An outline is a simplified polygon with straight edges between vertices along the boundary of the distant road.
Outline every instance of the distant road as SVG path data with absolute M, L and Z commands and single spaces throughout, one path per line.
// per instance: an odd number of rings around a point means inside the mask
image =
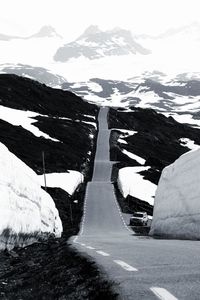
M 92 257 L 103 271 L 108 275 L 110 279 L 118 283 L 118 290 L 121 299 L 141 300 L 146 299 L 150 300 L 155 299 L 171 300 L 175 299 L 196 300 L 200 300 L 200 241 L 165 240 L 134 236 L 134 232 L 128 228 L 123 218 L 115 197 L 113 187 L 110 180 L 111 176 L 112 164 L 109 159 L 109 140 L 110 134 L 107 123 L 107 118 L 108 108 L 101 108 L 99 115 L 99 131 L 93 178 L 87 187 L 86 193 L 84 213 L 81 229 L 79 235 L 74 238 L 74 245 L 80 252 L 85 253 Z

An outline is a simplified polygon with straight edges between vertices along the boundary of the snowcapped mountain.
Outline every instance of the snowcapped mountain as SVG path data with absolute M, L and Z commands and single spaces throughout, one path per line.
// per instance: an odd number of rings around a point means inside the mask
M 36 33 L 28 37 L 29 38 L 38 38 L 53 37 L 57 37 L 62 39 L 62 36 L 57 33 L 55 29 L 51 26 L 45 25 L 47 26 L 44 26 Z
M 102 58 L 106 56 L 119 56 L 139 53 L 144 55 L 150 53 L 150 51 L 141 46 L 139 43 L 135 42 L 130 31 L 119 28 L 115 28 L 112 30 L 102 31 L 96 26 L 91 26 L 87 28 L 83 34 L 73 42 L 66 44 L 58 49 L 54 57 L 55 61 L 65 62 L 73 58 L 85 57 L 92 60 Z

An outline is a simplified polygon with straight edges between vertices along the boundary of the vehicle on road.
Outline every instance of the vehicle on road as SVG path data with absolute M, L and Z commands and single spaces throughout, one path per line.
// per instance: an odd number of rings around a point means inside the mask
M 130 224 L 128 225 L 133 226 L 146 226 L 148 222 L 148 216 L 146 212 L 135 212 L 130 219 Z

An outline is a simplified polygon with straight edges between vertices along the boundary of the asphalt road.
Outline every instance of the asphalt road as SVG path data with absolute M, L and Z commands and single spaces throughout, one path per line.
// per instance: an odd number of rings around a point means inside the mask
M 80 252 L 91 257 L 107 275 L 110 279 L 117 283 L 117 290 L 120 294 L 120 299 L 156 299 L 171 300 L 175 299 L 200 300 L 200 241 L 158 240 L 148 237 L 136 236 L 133 231 L 128 228 L 124 220 L 116 200 L 114 193 L 113 186 L 110 181 L 112 164 L 109 160 L 109 139 L 110 133 L 107 127 L 107 108 L 101 108 L 99 115 L 99 131 L 93 179 L 88 185 L 86 193 L 84 213 L 80 232 L 78 236 L 73 238 L 73 246 L 77 248 Z

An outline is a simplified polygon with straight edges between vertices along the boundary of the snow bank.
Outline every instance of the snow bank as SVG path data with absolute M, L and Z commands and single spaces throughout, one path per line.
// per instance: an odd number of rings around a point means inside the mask
M 21 236 L 38 237 L 44 237 L 53 234 L 57 237 L 61 237 L 62 225 L 58 213 L 53 200 L 45 191 L 41 189 L 37 176 L 34 171 L 21 161 L 13 154 L 0 142 L 0 223 L 0 249 L 11 248 L 18 244 L 23 245 L 23 241 L 19 242 L 17 237 Z M 15 236 L 15 242 L 11 241 L 11 237 Z
M 79 172 L 70 170 L 69 173 L 56 173 L 46 174 L 46 183 L 48 187 L 55 187 L 60 188 L 64 190 L 69 194 L 72 195 L 80 184 L 82 183 L 84 179 L 83 175 Z M 43 175 L 39 175 L 38 178 L 39 178 L 40 184 L 44 186 L 44 177 Z
M 195 151 L 191 151 L 183 155 L 172 164 L 163 170 L 156 193 L 153 220 L 150 233 L 152 235 L 156 235 L 167 236 L 173 238 L 200 239 L 200 165 L 200 149 Z
M 147 202 L 151 205 L 155 204 L 154 203 L 154 197 L 156 189 L 157 186 L 149 181 L 144 179 L 142 175 L 137 173 L 143 171 L 150 169 L 148 168 L 150 167 L 126 167 L 119 170 L 118 179 L 118 186 L 122 194 L 125 198 L 129 195 L 130 195 L 137 198 Z

